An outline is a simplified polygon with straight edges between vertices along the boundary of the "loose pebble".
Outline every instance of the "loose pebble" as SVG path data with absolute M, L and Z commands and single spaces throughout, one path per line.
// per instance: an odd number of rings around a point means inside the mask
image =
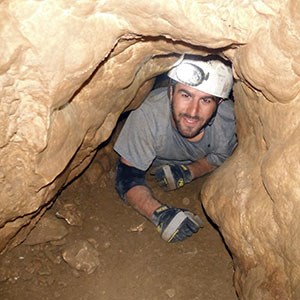
M 182 200 L 182 203 L 186 206 L 188 206 L 190 203 L 191 202 L 189 198 L 188 197 L 184 197 Z
M 175 289 L 168 289 L 167 291 L 166 289 L 166 294 L 167 294 L 169 298 L 173 298 L 176 294 Z

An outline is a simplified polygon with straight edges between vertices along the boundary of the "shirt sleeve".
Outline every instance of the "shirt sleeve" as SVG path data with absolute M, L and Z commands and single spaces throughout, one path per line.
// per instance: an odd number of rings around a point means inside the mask
M 214 145 L 211 152 L 206 157 L 209 163 L 216 166 L 220 166 L 232 153 L 237 145 L 236 128 L 234 112 L 233 103 L 230 99 L 223 104 L 219 108 L 218 115 L 214 122 L 213 131 L 212 129 L 211 136 L 212 144 Z
M 126 121 L 114 146 L 114 150 L 122 157 L 128 161 L 133 166 L 143 171 L 147 170 L 153 161 L 156 155 L 155 148 L 155 132 L 154 134 L 155 127 L 154 120 L 150 112 L 145 112 L 142 107 L 132 111 Z

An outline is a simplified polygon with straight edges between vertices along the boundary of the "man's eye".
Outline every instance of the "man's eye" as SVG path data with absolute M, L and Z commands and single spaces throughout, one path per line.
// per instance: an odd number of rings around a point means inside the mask
M 209 104 L 210 103 L 213 101 L 214 101 L 212 97 L 204 97 L 206 98 L 202 98 L 202 102 Z
M 186 93 L 181 93 L 182 97 L 187 98 L 191 95 L 188 94 Z

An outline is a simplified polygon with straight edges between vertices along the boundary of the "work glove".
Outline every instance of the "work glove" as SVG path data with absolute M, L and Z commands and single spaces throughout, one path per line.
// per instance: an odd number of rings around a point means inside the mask
M 185 184 L 192 181 L 192 175 L 188 168 L 184 165 L 169 164 L 167 165 L 163 165 L 154 169 L 152 172 L 153 176 L 154 175 L 156 180 L 161 187 L 166 191 L 174 190 L 181 187 Z
M 199 216 L 195 215 L 189 211 L 184 209 L 170 207 L 163 205 L 154 211 L 151 217 L 151 220 L 155 225 L 163 240 L 170 242 L 174 242 L 181 241 L 185 239 L 198 231 L 200 227 L 203 227 L 203 223 Z

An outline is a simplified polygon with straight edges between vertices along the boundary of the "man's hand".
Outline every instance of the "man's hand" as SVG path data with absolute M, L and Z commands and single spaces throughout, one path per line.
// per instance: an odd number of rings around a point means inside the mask
M 155 210 L 151 218 L 152 221 L 157 227 L 158 232 L 161 234 L 162 239 L 168 242 L 172 242 L 181 241 L 185 239 L 198 231 L 200 227 L 203 227 L 203 224 L 199 216 L 195 215 L 189 211 L 182 209 L 170 207 L 164 205 Z
M 181 187 L 185 184 L 191 181 L 192 181 L 192 176 L 190 170 L 184 165 L 168 164 L 170 165 L 163 165 L 154 169 L 153 171 L 155 178 L 158 183 L 165 191 L 174 190 Z

